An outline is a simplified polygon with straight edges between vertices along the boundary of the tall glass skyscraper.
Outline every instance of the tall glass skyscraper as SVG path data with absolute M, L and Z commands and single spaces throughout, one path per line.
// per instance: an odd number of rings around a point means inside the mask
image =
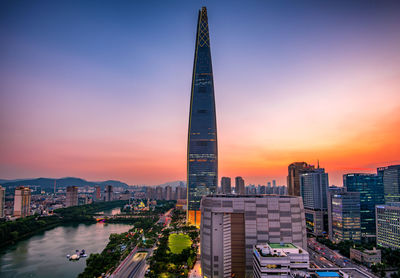
M 200 208 L 200 199 L 205 195 L 216 193 L 218 182 L 218 166 L 217 133 L 215 103 L 211 55 L 207 11 L 206 7 L 202 7 L 198 16 L 197 31 L 192 81 L 189 122 L 188 139 L 187 166 L 187 175 L 188 197 L 187 204 L 188 208 L 187 215 L 187 219 L 188 223 L 199 226 L 201 217 Z
M 329 185 L 328 175 L 323 168 L 318 168 L 312 171 L 300 175 L 300 192 L 304 203 L 305 213 L 307 227 L 307 231 L 315 235 L 321 235 L 328 230 L 327 207 L 327 197 Z
M 363 238 L 368 237 L 376 237 L 376 227 L 375 206 L 380 205 L 385 203 L 384 198 L 384 193 L 383 180 L 381 175 L 360 173 L 344 174 L 343 177 L 343 185 L 345 189 L 349 192 L 360 192 L 360 207 L 361 227 L 361 231 Z
M 383 176 L 384 191 L 385 197 L 385 202 L 400 202 L 400 165 L 390 165 L 390 166 L 378 168 L 377 170 L 379 175 Z
M 330 239 L 335 242 L 346 241 L 346 240 L 355 241 L 361 241 L 361 231 L 360 208 L 360 192 L 349 192 L 343 191 L 341 192 L 332 192 L 329 197 L 330 203 L 328 203 L 328 213 L 329 221 L 330 225 L 329 230 Z

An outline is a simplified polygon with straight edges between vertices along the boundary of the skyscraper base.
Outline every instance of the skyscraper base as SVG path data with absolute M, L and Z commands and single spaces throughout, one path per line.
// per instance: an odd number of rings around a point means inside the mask
M 201 211 L 199 210 L 188 210 L 187 215 L 187 224 L 192 225 L 193 225 L 199 228 L 200 227 L 201 219 Z

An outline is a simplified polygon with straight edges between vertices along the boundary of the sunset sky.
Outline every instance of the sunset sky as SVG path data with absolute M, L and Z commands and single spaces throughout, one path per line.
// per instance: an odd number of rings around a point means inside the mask
M 342 174 L 352 172 L 375 172 L 376 167 L 400 163 L 400 3 L 394 1 L 125 1 L 0 1 L 0 179 L 75 176 L 90 180 L 116 179 L 131 184 L 159 184 L 169 181 L 186 179 L 186 152 L 190 94 L 197 14 L 202 5 L 206 5 L 208 10 L 216 99 L 219 158 L 219 176 L 243 176 L 247 183 L 263 184 L 275 178 L 279 184 L 286 184 L 287 166 L 292 162 L 301 160 L 315 165 L 318 159 L 329 174 L 330 184 L 342 186 Z

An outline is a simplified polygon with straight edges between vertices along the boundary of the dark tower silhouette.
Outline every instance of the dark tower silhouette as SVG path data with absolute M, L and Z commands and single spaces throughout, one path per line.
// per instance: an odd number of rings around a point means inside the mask
M 213 77 L 211 58 L 209 33 L 207 11 L 206 7 L 202 7 L 198 16 L 197 31 L 192 81 L 190 107 L 188 138 L 187 161 L 187 199 L 187 219 L 188 223 L 198 226 L 200 225 L 200 199 L 205 195 L 216 192 L 218 181 L 218 163 L 217 140 L 216 114 L 215 105 Z

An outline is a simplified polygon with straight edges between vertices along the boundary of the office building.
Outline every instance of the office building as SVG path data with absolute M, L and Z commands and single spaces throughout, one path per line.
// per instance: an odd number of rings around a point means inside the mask
M 31 190 L 28 187 L 20 186 L 15 189 L 14 204 L 14 214 L 12 214 L 16 217 L 25 217 L 30 215 Z
M 278 277 L 283 278 L 302 277 L 306 277 L 308 273 L 309 261 L 309 255 L 306 250 L 293 244 L 282 243 L 266 244 L 254 246 L 253 253 L 253 272 L 254 278 L 259 278 Z
M 217 133 L 216 116 L 214 90 L 213 76 L 210 47 L 209 29 L 207 11 L 206 7 L 202 7 L 198 15 L 197 30 L 191 94 L 189 122 L 187 164 L 188 170 L 187 175 L 188 201 L 187 222 L 199 226 L 200 224 L 200 202 L 202 197 L 209 194 L 216 193 L 218 185 L 218 166 Z
M 383 177 L 384 192 L 385 198 L 385 202 L 400 202 L 400 165 L 393 165 L 385 167 L 381 167 L 377 169 L 378 173 L 378 175 L 382 175 Z
M 395 249 L 400 249 L 400 202 L 388 203 L 384 205 L 376 205 L 376 222 L 377 242 L 377 246 Z
M 241 177 L 239 176 L 235 178 L 235 193 L 239 195 L 244 195 L 246 193 L 245 188 L 244 179 Z
M 301 197 L 270 195 L 211 195 L 203 198 L 201 204 L 202 219 L 200 232 L 201 254 L 201 266 L 205 277 L 229 277 L 236 275 L 235 277 L 245 277 L 246 273 L 250 276 L 253 270 L 253 246 L 268 243 L 292 243 L 302 248 L 306 248 L 306 231 L 303 204 Z
M 229 194 L 233 193 L 231 191 L 231 178 L 227 177 L 222 177 L 221 180 L 221 188 L 222 194 Z
M 343 175 L 343 184 L 345 189 L 349 192 L 360 192 L 360 206 L 361 228 L 361 234 L 363 238 L 368 237 L 376 237 L 375 206 L 377 205 L 384 204 L 384 195 L 383 180 L 381 175 L 374 174 L 356 173 Z
M 328 231 L 327 206 L 327 197 L 329 185 L 328 175 L 323 168 L 318 168 L 310 172 L 304 173 L 300 175 L 300 189 L 303 200 L 305 212 L 306 224 L 308 232 L 314 235 L 319 236 Z
M 372 250 L 365 249 L 360 247 L 358 248 L 350 248 L 350 259 L 357 261 L 370 267 L 375 264 L 381 263 L 381 250 L 375 248 L 374 246 Z
M 347 192 L 343 190 L 342 192 L 338 193 L 334 193 L 330 192 L 328 207 L 328 216 L 330 225 L 329 230 L 329 236 L 332 241 L 337 242 L 349 240 L 354 241 L 361 241 L 361 231 L 360 208 L 360 192 Z
M 114 200 L 114 196 L 113 187 L 114 186 L 108 185 L 105 186 L 104 195 L 104 201 L 112 201 Z
M 316 168 L 312 165 L 310 165 L 305 162 L 294 162 L 288 166 L 288 174 L 287 181 L 288 191 L 288 195 L 295 196 L 301 196 L 300 191 L 300 175 L 314 170 Z
M 1 185 L 0 188 L 0 218 L 4 218 L 5 216 L 5 187 L 4 189 Z
M 66 207 L 77 206 L 78 204 L 78 187 L 74 186 L 68 186 L 66 190 Z

